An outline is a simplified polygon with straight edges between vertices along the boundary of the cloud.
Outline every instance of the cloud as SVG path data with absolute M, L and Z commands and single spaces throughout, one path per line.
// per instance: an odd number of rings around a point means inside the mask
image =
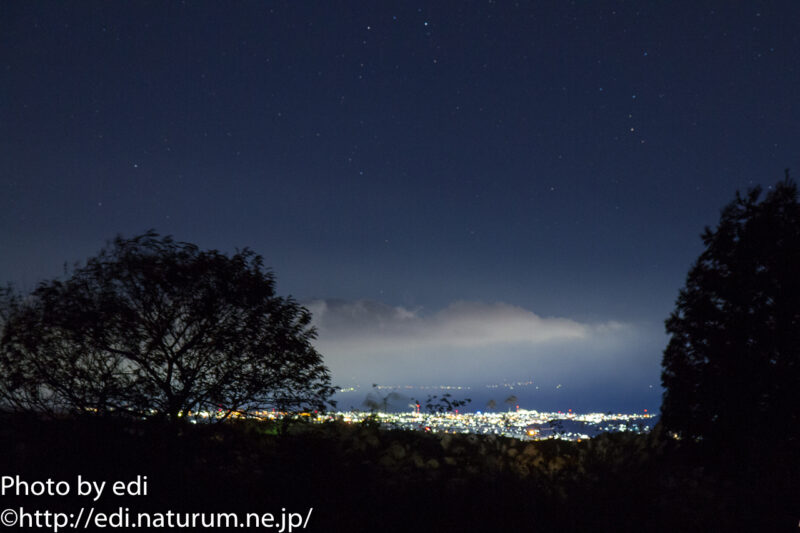
M 348 301 L 336 300 L 316 300 L 305 304 L 312 313 L 318 332 L 317 346 L 339 382 L 354 380 L 388 383 L 409 380 L 417 382 L 476 381 L 524 375 L 585 370 L 590 366 L 614 364 L 616 349 L 630 340 L 633 327 L 613 321 L 592 324 L 561 317 L 543 317 L 525 308 L 504 303 L 455 302 L 438 311 L 430 313 L 369 300 Z
M 361 300 L 352 302 L 319 300 L 306 305 L 312 312 L 321 340 L 328 342 L 357 343 L 363 347 L 365 342 L 371 350 L 395 350 L 403 345 L 410 347 L 477 347 L 498 344 L 528 343 L 537 344 L 549 341 L 586 338 L 591 328 L 572 320 L 559 318 L 543 318 L 523 308 L 502 303 L 486 304 L 471 302 L 457 302 L 434 314 L 425 316 L 418 310 L 410 310 L 403 307 L 394 307 L 374 301 Z

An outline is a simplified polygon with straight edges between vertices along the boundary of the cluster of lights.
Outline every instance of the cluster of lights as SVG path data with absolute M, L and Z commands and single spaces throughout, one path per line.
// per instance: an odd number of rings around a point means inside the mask
M 418 405 L 414 405 L 412 411 L 399 413 L 354 411 L 286 413 L 274 410 L 251 412 L 233 412 L 229 414 L 224 410 L 181 413 L 195 423 L 199 420 L 211 420 L 225 418 L 252 418 L 264 420 L 279 420 L 287 416 L 300 417 L 315 423 L 338 421 L 349 423 L 360 423 L 373 417 L 385 428 L 431 432 L 496 435 L 526 440 L 556 439 L 580 441 L 602 432 L 630 431 L 635 432 L 649 431 L 655 417 L 645 409 L 642 413 L 627 414 L 623 413 L 574 413 L 571 408 L 566 411 L 548 412 L 520 409 L 517 404 L 515 411 L 461 413 L 457 411 L 445 413 L 422 413 Z
M 391 429 L 419 430 L 429 432 L 499 435 L 526 440 L 536 440 L 553 438 L 579 441 L 601 432 L 632 431 L 636 432 L 647 431 L 655 418 L 646 411 L 642 413 L 629 414 L 619 413 L 575 413 L 571 410 L 554 412 L 544 412 L 520 409 L 511 412 L 471 413 L 422 413 L 415 407 L 412 412 L 396 413 L 379 412 L 375 413 L 350 411 L 333 413 L 317 414 L 314 420 L 320 422 L 338 420 L 348 423 L 359 423 L 373 416 L 385 427 Z M 571 427 L 561 427 L 566 423 Z

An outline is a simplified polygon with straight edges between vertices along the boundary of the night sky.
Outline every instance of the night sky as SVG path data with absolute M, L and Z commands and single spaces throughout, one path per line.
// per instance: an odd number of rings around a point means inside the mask
M 129 237 L 151 228 L 209 249 L 254 248 L 276 272 L 279 294 L 292 295 L 312 309 L 319 332 L 318 345 L 339 386 L 470 384 L 475 398 L 486 384 L 533 380 L 517 393 L 526 408 L 657 409 L 660 403 L 660 361 L 667 338 L 662 327 L 692 262 L 702 250 L 701 230 L 717 222 L 721 208 L 741 189 L 778 182 L 787 166 L 800 172 L 800 1 L 778 2 L 123 2 L 2 2 L 0 8 L 0 279 L 28 291 L 40 280 L 62 275 L 64 263 L 87 259 L 118 233 Z

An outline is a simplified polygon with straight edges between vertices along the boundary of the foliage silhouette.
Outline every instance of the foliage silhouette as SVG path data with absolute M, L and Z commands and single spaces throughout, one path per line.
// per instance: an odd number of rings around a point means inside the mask
M 0 329 L 8 318 L 15 304 L 15 296 L 11 286 L 4 287 L 0 287 Z
M 452 399 L 451 393 L 445 393 L 440 397 L 437 395 L 428 395 L 425 404 L 425 408 L 430 414 L 443 413 L 447 413 L 455 411 L 471 402 L 471 398 L 466 398 L 462 400 Z M 416 405 L 420 405 L 419 401 L 415 400 Z
M 43 281 L 28 299 L 6 294 L 3 306 L 7 315 L 0 344 L 0 394 L 6 407 L 55 413 L 126 413 L 138 416 L 154 415 L 172 420 L 190 412 L 213 411 L 221 421 L 236 411 L 269 408 L 296 410 L 322 406 L 332 393 L 328 371 L 311 343 L 315 335 L 309 312 L 292 299 L 275 296 L 273 273 L 263 267 L 262 258 L 246 248 L 229 257 L 215 250 L 205 251 L 151 231 L 131 239 L 117 238 L 83 266 L 76 266 L 66 280 Z
M 409 398 L 399 393 L 392 391 L 385 395 L 378 392 L 378 384 L 372 384 L 373 390 L 368 394 L 363 402 L 364 407 L 374 414 L 380 412 L 388 412 L 395 406 L 401 404 L 405 405 L 409 400 Z
M 509 410 L 515 407 L 518 401 L 518 398 L 514 395 L 512 394 L 507 398 L 503 401 L 509 406 Z
M 665 388 L 662 409 L 662 421 L 665 429 L 686 438 L 701 440 L 715 446 L 722 443 L 749 446 L 758 444 L 796 443 L 800 429 L 800 299 L 800 207 L 797 188 L 786 172 L 786 179 L 774 186 L 760 203 L 761 188 L 754 188 L 743 197 L 737 192 L 735 200 L 725 207 L 717 229 L 706 228 L 702 236 L 706 248 L 692 267 L 677 300 L 676 308 L 666 322 L 666 330 L 671 336 L 663 357 L 662 383 Z

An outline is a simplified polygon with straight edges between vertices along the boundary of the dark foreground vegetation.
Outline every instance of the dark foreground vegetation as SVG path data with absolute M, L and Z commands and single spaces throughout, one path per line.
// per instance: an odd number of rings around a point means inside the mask
M 30 481 L 87 479 L 110 482 L 148 476 L 148 495 L 136 497 L 105 496 L 93 504 L 87 496 L 2 497 L 4 506 L 67 512 L 90 506 L 110 512 L 124 506 L 135 512 L 172 510 L 178 512 L 303 512 L 314 507 L 308 531 L 552 531 L 796 531 L 800 517 L 800 467 L 791 449 L 752 458 L 737 452 L 708 454 L 702 447 L 663 436 L 658 430 L 649 435 L 609 434 L 579 444 L 553 440 L 532 442 L 486 436 L 387 431 L 369 424 L 294 424 L 284 429 L 262 422 L 235 422 L 213 425 L 182 425 L 116 419 L 80 418 L 44 421 L 29 417 L 4 417 L 0 426 L 0 471 Z

